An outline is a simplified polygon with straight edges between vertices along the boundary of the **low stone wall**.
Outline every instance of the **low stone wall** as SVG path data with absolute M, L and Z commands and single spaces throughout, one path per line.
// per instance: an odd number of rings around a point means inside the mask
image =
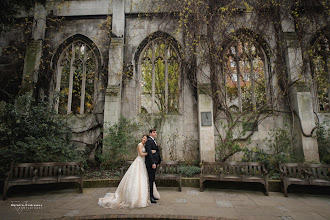
M 206 182 L 206 187 L 209 186 L 213 188 L 218 188 L 241 189 L 256 189 L 259 187 L 263 188 L 262 184 L 249 183 L 225 182 Z M 85 180 L 84 183 L 84 188 L 109 187 L 117 187 L 120 181 L 119 179 L 102 179 L 98 180 Z M 199 188 L 199 178 L 182 178 L 182 186 L 185 187 L 190 187 Z M 160 187 L 177 187 L 178 182 L 167 180 L 158 180 L 157 182 L 156 180 L 156 185 Z M 273 192 L 280 192 L 280 180 L 269 180 L 269 190 Z
M 31 185 L 21 186 L 14 186 L 9 189 L 9 194 L 12 195 L 29 192 L 35 192 L 35 193 L 43 191 L 62 189 L 77 189 L 77 193 L 79 190 L 77 183 L 54 183 L 52 184 Z M 214 189 L 226 189 L 241 190 L 262 191 L 263 189 L 263 184 L 250 183 L 228 182 L 224 182 L 206 181 L 204 184 L 205 188 Z M 289 187 L 289 192 L 294 193 L 300 193 L 330 195 L 329 187 L 323 186 L 313 186 L 293 185 Z M 98 179 L 94 180 L 84 180 L 84 188 L 113 187 L 117 187 L 121 179 Z M 199 178 L 182 178 L 182 187 L 191 187 L 195 188 L 199 191 Z M 280 180 L 269 180 L 269 192 L 281 192 L 281 184 Z M 178 187 L 177 182 L 173 181 L 156 181 L 157 187 Z M 0 182 L 0 192 L 2 196 L 3 190 L 3 184 L 4 183 Z

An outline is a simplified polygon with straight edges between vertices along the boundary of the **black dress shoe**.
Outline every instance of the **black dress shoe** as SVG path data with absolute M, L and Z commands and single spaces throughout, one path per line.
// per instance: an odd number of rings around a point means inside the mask
M 158 203 L 152 198 L 150 198 L 151 203 Z
M 157 198 L 153 197 L 154 200 L 160 200 Z

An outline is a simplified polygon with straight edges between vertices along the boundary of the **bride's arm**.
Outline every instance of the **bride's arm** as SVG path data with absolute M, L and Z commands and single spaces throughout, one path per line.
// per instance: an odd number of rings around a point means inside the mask
M 148 153 L 143 153 L 142 148 L 143 148 L 142 144 L 138 144 L 138 151 L 139 155 L 143 157 L 144 156 L 148 155 Z

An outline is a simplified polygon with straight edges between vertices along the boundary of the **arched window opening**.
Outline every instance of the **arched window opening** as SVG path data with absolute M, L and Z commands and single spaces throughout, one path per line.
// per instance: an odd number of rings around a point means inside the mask
M 57 75 L 56 90 L 59 95 L 55 107 L 59 114 L 83 114 L 92 112 L 94 104 L 94 88 L 97 65 L 96 57 L 90 45 L 80 40 L 76 40 L 67 46 L 63 51 L 58 61 L 57 68 Z
M 326 36 L 322 34 L 318 38 L 314 43 L 312 47 L 312 57 L 311 61 L 313 82 L 314 90 L 314 94 L 316 106 L 316 111 L 330 111 L 329 101 L 330 95 L 330 51 L 329 46 L 330 48 L 329 40 Z
M 157 113 L 161 112 L 168 113 L 178 112 L 179 104 L 179 78 L 180 68 L 179 55 L 174 45 L 170 41 L 160 37 L 148 43 L 142 52 L 139 65 L 141 68 L 141 85 L 142 89 L 141 100 L 141 112 Z
M 238 106 L 238 111 L 253 110 L 261 106 L 266 105 L 266 95 L 265 64 L 262 52 L 251 40 L 244 40 L 240 39 L 231 43 L 227 49 L 225 57 L 226 63 L 224 68 L 225 72 L 226 87 L 226 91 L 228 106 Z

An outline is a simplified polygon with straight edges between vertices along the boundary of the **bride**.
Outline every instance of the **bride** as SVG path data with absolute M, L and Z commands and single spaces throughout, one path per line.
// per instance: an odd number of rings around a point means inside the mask
M 140 208 L 148 206 L 150 203 L 148 189 L 148 176 L 146 167 L 145 162 L 145 157 L 147 154 L 144 145 L 147 139 L 147 135 L 143 135 L 141 143 L 139 143 L 137 148 L 138 152 L 138 156 L 133 162 L 127 171 L 119 184 L 117 189 L 115 193 L 107 193 L 104 198 L 99 198 L 98 204 L 105 208 Z M 160 196 L 154 183 L 153 189 L 155 198 L 156 196 L 159 200 Z

